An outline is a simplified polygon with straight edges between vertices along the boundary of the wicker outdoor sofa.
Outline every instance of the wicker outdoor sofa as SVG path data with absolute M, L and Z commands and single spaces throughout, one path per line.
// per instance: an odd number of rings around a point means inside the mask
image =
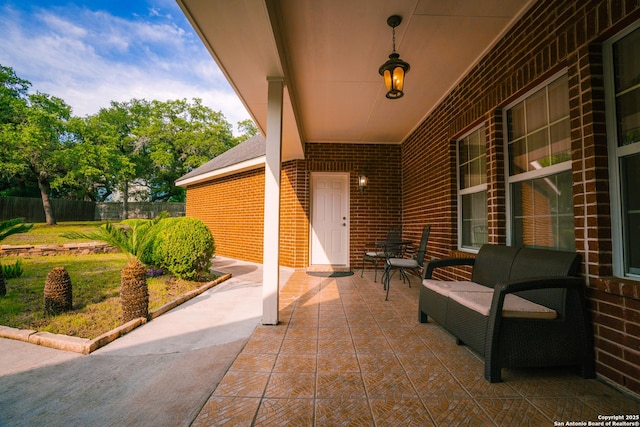
M 500 382 L 502 367 L 532 367 L 577 365 L 583 378 L 595 378 L 595 368 L 592 332 L 586 309 L 583 281 L 578 275 L 580 254 L 548 250 L 510 247 L 501 245 L 483 245 L 475 258 L 454 258 L 431 261 L 426 265 L 419 303 L 419 321 L 425 324 L 429 316 L 456 337 L 458 344 L 466 344 L 485 359 L 485 378 L 490 382 Z M 432 280 L 434 269 L 461 265 L 473 265 L 471 281 L 448 281 Z

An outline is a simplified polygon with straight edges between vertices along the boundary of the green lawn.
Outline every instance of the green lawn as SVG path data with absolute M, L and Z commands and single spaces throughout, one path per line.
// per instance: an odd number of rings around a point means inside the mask
M 90 222 L 62 222 L 56 225 L 50 226 L 43 223 L 35 223 L 32 229 L 28 233 L 15 234 L 10 236 L 3 240 L 0 244 L 5 245 L 27 245 L 50 244 L 61 244 L 70 243 L 71 241 L 61 236 L 63 234 L 73 232 L 88 233 L 93 231 L 105 223 L 98 221 L 92 221 Z M 85 242 L 89 240 L 73 240 L 79 242 Z
M 121 309 L 119 296 L 120 280 L 120 272 L 128 260 L 125 254 L 111 254 L 81 255 L 67 255 L 32 257 L 21 257 L 24 272 L 20 278 L 6 279 L 7 295 L 0 298 L 0 325 L 62 334 L 92 339 L 120 325 L 121 321 Z M 90 232 L 100 226 L 102 222 L 70 222 L 51 226 L 44 224 L 36 224 L 29 232 L 10 236 L 0 243 L 4 245 L 51 244 L 61 244 L 86 240 L 71 240 L 61 237 L 62 233 L 79 232 Z M 73 311 L 56 316 L 48 317 L 44 316 L 44 302 L 43 291 L 47 275 L 54 267 L 64 266 L 70 275 L 73 291 Z M 183 294 L 204 284 L 203 282 L 179 280 L 169 275 L 164 275 L 148 279 L 149 291 L 149 311 L 153 310 Z M 1 264 L 14 264 L 19 257 L 0 257 Z M 213 276 L 206 279 L 213 280 Z

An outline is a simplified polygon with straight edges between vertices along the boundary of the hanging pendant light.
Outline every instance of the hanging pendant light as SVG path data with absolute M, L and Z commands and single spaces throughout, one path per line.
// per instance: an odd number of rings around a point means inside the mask
M 410 70 L 410 65 L 401 59 L 395 48 L 395 28 L 401 23 L 402 19 L 399 15 L 392 15 L 387 20 L 387 24 L 392 28 L 393 40 L 393 50 L 388 59 L 379 69 L 379 74 L 383 76 L 387 91 L 386 97 L 390 99 L 396 99 L 401 98 L 404 94 L 403 90 L 405 75 Z

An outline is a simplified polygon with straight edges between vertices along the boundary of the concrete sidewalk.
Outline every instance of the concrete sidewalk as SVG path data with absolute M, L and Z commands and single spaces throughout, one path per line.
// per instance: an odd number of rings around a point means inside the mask
M 87 356 L 38 346 L 19 341 L 0 339 L 0 426 L 92 426 L 120 425 L 145 426 L 150 425 L 189 426 L 261 320 L 262 308 L 262 266 L 218 257 L 213 260 L 213 269 L 234 275 L 230 279 Z M 280 281 L 284 284 L 293 271 L 282 268 Z

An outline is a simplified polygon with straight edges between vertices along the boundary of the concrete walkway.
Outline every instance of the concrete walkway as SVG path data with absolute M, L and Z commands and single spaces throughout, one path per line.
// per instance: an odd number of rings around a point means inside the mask
M 112 426 L 116 425 L 147 426 L 188 426 L 193 421 L 260 321 L 262 310 L 262 266 L 218 257 L 212 262 L 215 270 L 232 273 L 232 278 L 87 356 L 43 347 L 14 340 L 0 339 L 0 426 Z M 283 268 L 280 282 L 285 283 L 293 271 Z

